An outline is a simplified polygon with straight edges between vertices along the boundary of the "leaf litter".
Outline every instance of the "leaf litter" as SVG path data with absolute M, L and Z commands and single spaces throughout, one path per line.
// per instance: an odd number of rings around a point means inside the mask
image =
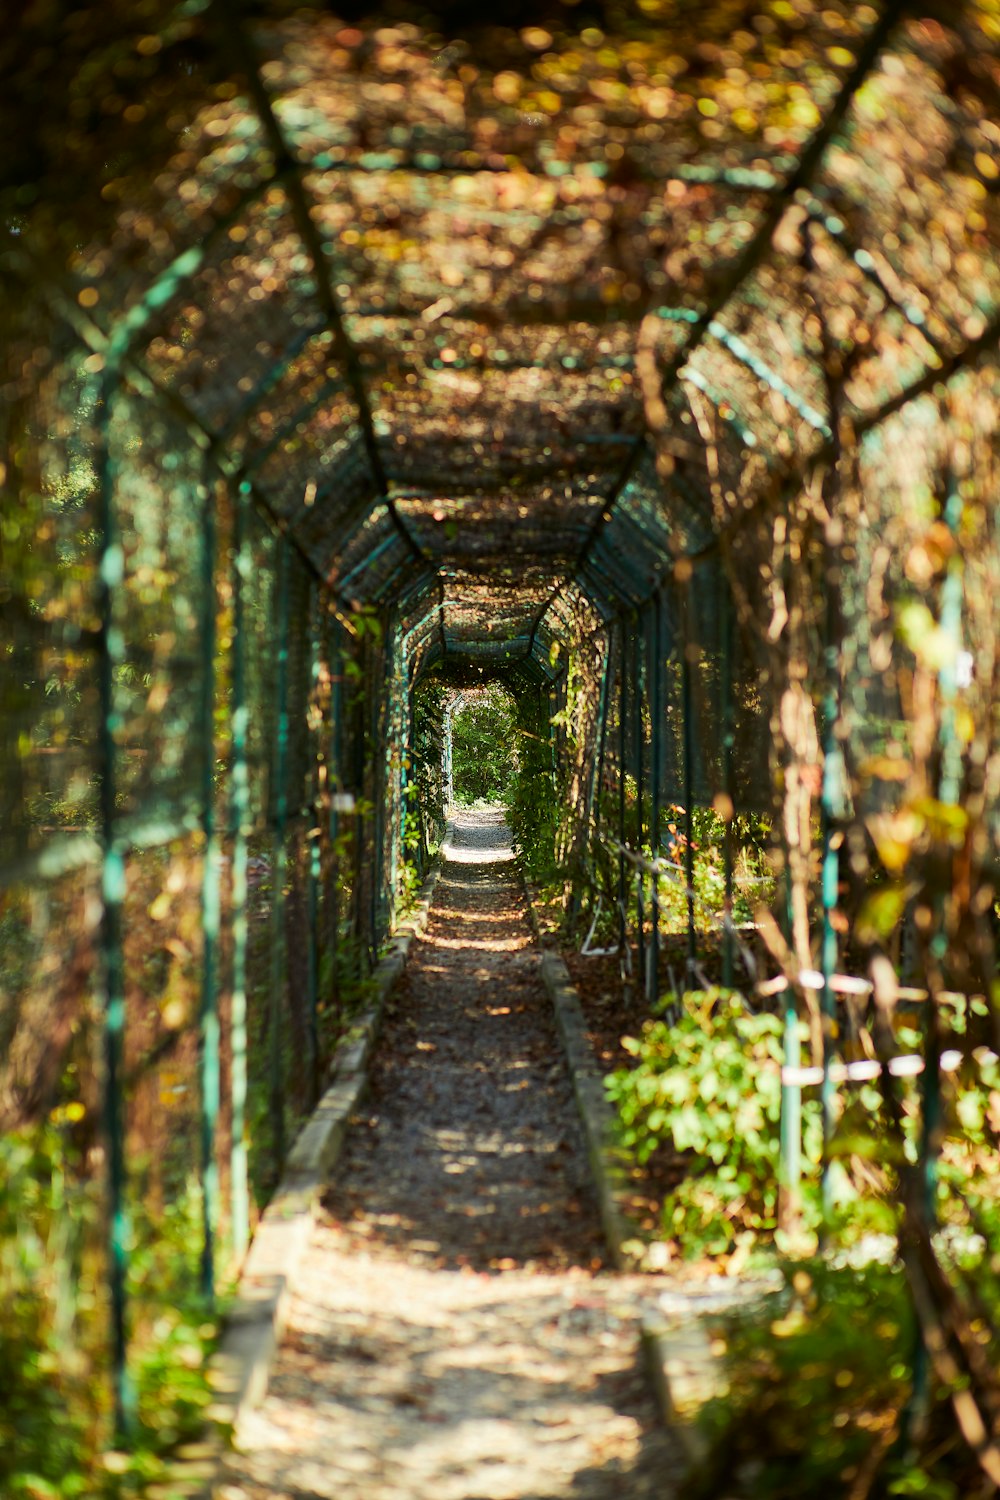
M 591 1500 L 669 1500 L 683 1465 L 676 1440 L 661 1424 L 639 1360 L 639 1315 L 657 1289 L 655 1278 L 615 1275 L 609 1270 L 583 1140 L 502 817 L 481 809 L 456 815 L 426 935 L 412 947 L 406 975 L 387 1008 L 367 1103 L 355 1118 L 311 1245 L 266 1399 L 240 1431 L 240 1451 L 229 1458 L 226 1495 L 232 1500 Z

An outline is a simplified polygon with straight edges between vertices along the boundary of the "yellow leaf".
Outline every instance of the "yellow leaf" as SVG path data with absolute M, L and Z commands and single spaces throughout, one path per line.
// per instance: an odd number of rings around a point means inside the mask
M 848 49 L 838 46 L 833 46 L 827 49 L 827 56 L 834 65 L 838 67 L 847 67 L 852 65 L 854 61 L 854 56 Z
M 908 861 L 914 843 L 924 829 L 924 819 L 912 810 L 905 809 L 895 813 L 873 815 L 867 819 L 867 827 L 875 845 L 880 859 L 886 869 L 893 873 L 901 872 Z
M 972 714 L 966 707 L 960 707 L 955 713 L 955 731 L 957 739 L 963 744 L 970 744 L 975 736 L 976 724 Z

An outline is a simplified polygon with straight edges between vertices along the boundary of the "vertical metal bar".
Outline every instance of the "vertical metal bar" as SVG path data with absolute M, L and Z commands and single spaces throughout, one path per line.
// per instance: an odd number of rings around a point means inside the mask
M 284 899 L 287 865 L 286 847 L 288 718 L 287 691 L 289 642 L 289 544 L 283 536 L 278 542 L 278 572 L 275 632 L 277 637 L 275 742 L 273 749 L 273 785 L 271 791 L 272 827 L 271 914 L 271 952 L 269 1020 L 270 1109 L 275 1170 L 279 1169 L 285 1154 L 285 1086 L 283 1022 L 285 987 L 285 918 Z
M 662 635 L 663 621 L 662 594 L 659 588 L 654 596 L 649 631 L 648 671 L 650 688 L 651 738 L 651 795 L 650 842 L 654 867 L 651 890 L 651 916 L 650 949 L 646 986 L 646 999 L 651 1005 L 657 998 L 659 985 L 660 922 L 661 918 L 658 865 L 661 847 L 660 842 L 662 779 L 662 737 L 663 695 L 662 691 L 663 645 Z
M 384 744 L 380 783 L 376 779 L 378 762 L 373 760 L 371 799 L 374 806 L 372 825 L 374 879 L 371 884 L 369 945 L 373 964 L 377 957 L 377 950 L 381 939 L 380 914 L 385 876 L 384 822 L 388 792 L 387 770 L 389 751 L 389 710 L 391 686 L 388 677 L 388 640 L 383 636 L 382 647 L 383 657 L 377 691 L 372 697 L 371 742 L 373 746 Z M 385 734 L 381 734 L 383 709 L 385 713 Z
M 247 533 L 247 513 L 250 495 L 250 483 L 242 482 L 236 491 L 233 557 L 232 561 L 233 627 L 231 702 L 232 727 L 231 812 L 234 838 L 232 876 L 233 944 L 231 1020 L 231 1077 L 232 1111 L 230 1181 L 233 1252 L 240 1263 L 249 1244 L 249 1194 L 246 1131 L 247 1067 L 247 959 L 248 937 L 247 906 L 248 882 L 249 779 L 247 753 L 248 711 L 246 699 L 246 613 L 245 588 L 251 576 L 252 559 Z
M 319 824 L 315 821 L 309 839 L 309 860 L 307 878 L 307 905 L 309 928 L 308 978 L 309 1004 L 311 1102 L 315 1104 L 319 1098 L 322 1082 L 322 1062 L 320 1042 L 319 955 L 319 893 L 321 877 L 321 845 Z
M 726 803 L 723 851 L 725 887 L 722 950 L 722 981 L 724 986 L 731 987 L 734 979 L 733 872 L 733 821 L 735 816 L 734 759 L 735 732 L 733 690 L 733 609 L 728 584 L 723 580 L 721 619 L 722 643 L 721 678 L 722 778 Z
M 801 1179 L 801 1124 L 802 1102 L 801 1085 L 783 1082 L 781 1097 L 779 1179 L 785 1193 L 781 1213 L 784 1228 L 791 1229 L 798 1219 Z M 783 1038 L 783 1061 L 788 1068 L 799 1067 L 801 1062 L 801 1044 L 796 994 L 790 986 L 785 994 Z M 784 844 L 784 879 L 783 928 L 786 939 L 790 941 L 793 928 L 792 889 L 788 846 Z
M 343 625 L 334 617 L 332 628 L 331 679 L 330 765 L 329 776 L 331 792 L 329 834 L 332 841 L 339 836 L 339 804 L 334 793 L 341 789 L 343 761 L 343 731 L 344 727 L 343 694 Z
M 830 1147 L 833 1132 L 836 1092 L 831 1073 L 838 1030 L 836 998 L 832 983 L 838 960 L 838 943 L 833 917 L 838 902 L 839 850 L 844 836 L 839 826 L 844 811 L 844 762 L 839 736 L 840 707 L 838 629 L 840 561 L 829 549 L 827 567 L 827 611 L 825 649 L 826 683 L 824 699 L 824 760 L 821 796 L 821 828 L 823 844 L 821 883 L 822 929 L 821 944 L 823 1043 L 823 1077 L 821 1087 L 823 1134 L 822 1193 L 825 1217 L 832 1209 L 833 1180 Z
M 453 801 L 453 756 L 452 733 L 452 712 L 450 702 L 445 709 L 444 720 L 443 749 L 443 764 L 442 771 L 445 811 L 446 819 L 450 812 Z
M 366 880 L 370 864 L 369 811 L 358 808 L 352 820 L 351 913 L 351 977 L 364 978 L 370 969 L 369 927 L 370 903 L 368 916 L 365 911 Z M 360 673 L 353 686 L 350 701 L 350 729 L 345 738 L 350 756 L 350 780 L 357 796 L 363 801 L 368 788 L 366 750 L 371 721 L 366 718 L 366 706 L 370 706 L 375 695 L 372 685 L 373 674 L 370 669 L 370 637 L 366 635 L 360 641 Z
M 824 481 L 824 499 L 827 517 L 823 542 L 824 586 L 826 603 L 823 638 L 825 677 L 823 700 L 823 774 L 821 792 L 821 832 L 823 843 L 821 883 L 822 930 L 821 935 L 823 1076 L 821 1086 L 822 1129 L 823 1133 L 821 1179 L 823 1211 L 822 1243 L 833 1205 L 834 1178 L 830 1151 L 834 1127 L 835 1090 L 831 1070 L 838 1033 L 837 1006 L 832 980 L 837 967 L 838 945 L 834 917 L 838 901 L 840 850 L 843 842 L 846 778 L 840 735 L 841 694 L 842 584 L 844 525 L 839 511 L 843 452 L 842 404 L 843 390 L 840 356 L 832 350 L 827 324 L 821 312 L 820 325 L 835 460 Z M 811 251 L 807 251 L 807 260 L 811 267 Z
M 111 451 L 111 423 L 118 390 L 118 369 L 109 364 L 104 371 L 99 397 L 97 530 L 98 534 L 98 672 L 100 719 L 98 738 L 98 763 L 102 864 L 102 915 L 100 932 L 104 1023 L 104 1108 L 107 1143 L 109 1224 L 109 1278 L 110 1288 L 114 1422 L 117 1439 L 124 1442 L 134 1423 L 136 1412 L 135 1396 L 127 1368 L 126 1276 L 129 1233 L 125 1152 L 124 1065 L 125 1000 L 123 941 L 123 910 L 126 887 L 125 861 L 117 830 L 117 732 L 120 724 L 115 691 L 116 672 L 124 658 L 125 642 L 115 618 L 118 595 L 124 579 L 124 555 L 115 520 L 115 468 Z
M 940 628 L 950 645 L 938 674 L 940 709 L 938 740 L 940 755 L 938 798 L 943 805 L 956 806 L 960 803 L 962 775 L 962 751 L 955 724 L 958 683 L 958 657 L 962 642 L 963 566 L 961 548 L 957 545 L 941 585 Z M 937 1144 L 941 1126 L 942 1106 L 940 1080 L 941 1020 L 937 1010 L 928 1004 L 924 1041 L 924 1069 L 921 1080 L 922 1124 L 920 1146 L 920 1161 L 928 1222 L 934 1224 L 937 1217 Z M 957 483 L 952 479 L 942 516 L 951 534 L 956 537 L 961 525 L 963 504 Z M 944 897 L 937 896 L 937 928 L 931 940 L 931 955 L 936 962 L 941 964 L 947 955 Z
M 599 704 L 598 743 L 595 759 L 591 796 L 591 817 L 587 821 L 593 825 L 593 836 L 596 841 L 599 836 L 602 810 L 602 800 L 611 678 L 611 638 L 609 634 L 603 666 Z
M 784 1229 L 791 1228 L 798 1216 L 801 1179 L 801 1085 L 783 1082 L 781 1092 L 779 1181 L 784 1194 L 781 1215 Z M 783 1062 L 789 1068 L 799 1068 L 801 1061 L 801 1046 L 798 1014 L 793 990 L 790 985 L 785 995 L 783 1039 Z
M 643 624 L 641 613 L 636 615 L 632 644 L 634 687 L 633 700 L 633 737 L 636 768 L 636 819 L 635 844 L 637 855 L 642 858 L 644 839 L 644 806 L 645 788 L 644 765 L 645 756 L 644 703 L 647 686 L 643 679 L 642 644 Z M 640 862 L 635 868 L 638 961 L 640 981 L 645 991 L 646 981 L 645 886 L 644 871 Z
M 389 816 L 385 818 L 382 834 L 383 846 L 387 838 L 389 843 L 388 906 L 388 930 L 393 930 L 395 925 L 403 819 L 402 806 L 404 775 L 402 765 L 403 754 L 402 721 L 399 665 L 397 655 L 399 633 L 394 620 L 385 634 L 386 664 L 386 703 L 385 806 Z
M 603 746 L 609 672 L 608 657 L 605 653 L 602 662 L 597 709 L 593 727 L 590 773 L 587 779 L 584 811 L 576 841 L 572 891 L 568 910 L 571 921 L 575 920 L 583 906 L 591 902 L 592 894 L 586 878 L 595 826 L 595 803 L 597 807 L 597 823 L 600 817 L 599 802 L 601 773 L 603 766 Z
M 412 695 L 407 681 L 401 701 L 399 721 L 400 739 L 400 798 L 399 843 L 401 861 L 406 862 L 406 843 L 408 832 L 408 811 L 409 769 L 412 753 Z
M 832 763 L 839 747 L 830 746 L 829 737 L 824 770 L 822 804 L 822 827 L 823 847 L 821 892 L 822 910 L 821 964 L 823 979 L 822 1002 L 823 1030 L 823 1077 L 821 1087 L 823 1130 L 823 1159 L 822 1178 L 824 1210 L 827 1214 L 832 1208 L 832 1184 L 830 1147 L 834 1126 L 834 1111 L 836 1091 L 831 1072 L 837 1033 L 836 997 L 832 985 L 832 979 L 837 967 L 838 945 L 832 915 L 836 907 L 839 876 L 838 842 L 831 805 L 834 789 Z
M 685 866 L 687 917 L 687 967 L 689 982 L 693 979 L 697 959 L 695 917 L 693 823 L 693 774 L 694 752 L 692 673 L 691 652 L 693 648 L 689 635 L 689 611 L 685 610 L 685 636 L 682 658 L 683 775 L 684 779 L 685 851 Z
M 329 960 L 332 1005 L 340 1006 L 341 960 L 340 943 L 341 903 L 340 798 L 342 790 L 343 735 L 343 625 L 333 616 L 331 625 L 330 668 L 331 673 L 328 786 L 329 793 L 328 832 L 330 851 L 330 870 L 327 889 L 328 909 L 325 922 L 330 951 Z
M 626 836 L 626 756 L 628 709 L 626 643 L 625 619 L 621 616 L 619 623 L 621 633 L 620 644 L 619 721 L 619 821 L 618 836 L 620 845 L 618 890 L 619 894 L 619 944 L 622 965 L 627 964 L 628 942 L 627 919 L 627 892 L 626 861 L 624 851 Z
M 406 666 L 408 687 L 407 692 L 407 746 L 406 755 L 409 762 L 407 781 L 408 788 L 416 783 L 416 703 L 415 684 L 412 679 L 412 663 L 407 659 Z M 426 825 L 426 812 L 418 797 L 415 804 L 415 814 L 417 825 L 416 859 L 418 877 L 422 879 L 426 872 L 429 849 L 429 838 Z
M 322 727 L 319 699 L 321 652 L 318 615 L 320 604 L 315 588 L 311 588 L 309 615 L 310 629 L 310 717 L 314 741 L 312 813 L 309 841 L 307 876 L 308 955 L 307 988 L 310 1057 L 309 1062 L 310 1102 L 314 1104 L 319 1099 L 321 1067 L 319 1027 L 319 895 L 321 868 L 320 802 L 323 770 Z
M 548 691 L 548 730 L 551 758 L 552 784 L 554 789 L 557 783 L 558 765 L 558 744 L 559 728 L 555 721 L 559 711 L 559 684 L 554 682 L 549 684 Z
M 951 647 L 940 668 L 938 685 L 941 704 L 939 731 L 940 761 L 939 800 L 946 805 L 957 806 L 960 800 L 962 773 L 962 748 L 956 730 L 956 702 L 958 690 L 958 658 L 962 641 L 963 588 L 963 561 L 960 549 L 956 548 L 955 553 L 950 560 L 941 590 L 940 626 Z M 953 480 L 944 509 L 944 518 L 950 532 L 955 537 L 961 528 L 963 505 L 962 498 Z
M 212 484 L 204 486 L 202 497 L 201 560 L 202 647 L 200 725 L 202 760 L 201 817 L 204 840 L 202 899 L 203 956 L 199 1021 L 200 1063 L 200 1132 L 203 1242 L 201 1260 L 201 1289 L 206 1298 L 212 1301 L 215 1289 L 215 1248 L 219 1215 L 219 1181 L 216 1139 L 220 1100 L 220 1036 L 218 1003 L 217 966 L 220 920 L 220 855 L 215 813 L 215 714 L 216 598 L 215 575 L 216 551 L 216 495 Z
M 939 763 L 938 800 L 945 805 L 958 806 L 961 794 L 962 752 L 955 730 L 955 709 L 958 686 L 957 659 L 961 644 L 963 589 L 961 550 L 957 548 L 948 565 L 940 594 L 940 629 L 951 645 L 938 672 L 940 711 L 938 730 Z M 922 1181 L 924 1209 L 929 1226 L 936 1224 L 938 1176 L 937 1150 L 942 1117 L 940 1069 L 942 1044 L 941 1020 L 931 994 L 924 1024 L 924 1067 L 920 1083 L 921 1120 L 918 1165 Z M 918 1324 L 913 1355 L 913 1390 L 904 1422 L 910 1441 L 926 1425 L 930 1401 L 930 1360 L 923 1334 Z M 936 929 L 930 941 L 930 956 L 935 966 L 943 961 L 947 952 L 947 933 L 945 929 L 944 897 L 939 894 L 936 901 Z M 952 478 L 942 517 L 952 536 L 960 529 L 963 504 L 957 485 Z

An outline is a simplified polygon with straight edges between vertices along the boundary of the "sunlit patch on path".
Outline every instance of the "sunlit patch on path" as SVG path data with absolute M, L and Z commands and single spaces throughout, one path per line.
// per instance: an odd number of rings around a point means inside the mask
M 453 823 L 442 849 L 442 857 L 447 863 L 482 865 L 490 867 L 513 859 L 513 848 L 509 829 L 504 824 L 502 814 L 495 810 L 459 813 Z M 457 883 L 453 877 L 451 884 Z
M 266 1401 L 242 1433 L 243 1454 L 233 1459 L 225 1500 L 289 1497 L 300 1500 L 544 1500 L 557 1497 L 668 1499 L 680 1458 L 659 1425 L 639 1368 L 637 1315 L 642 1278 L 616 1278 L 603 1270 L 603 1245 L 572 1100 L 509 858 L 509 836 L 496 813 L 456 818 L 427 935 L 412 951 L 409 972 L 388 1016 L 368 1106 L 355 1125 L 311 1248 L 304 1280 Z

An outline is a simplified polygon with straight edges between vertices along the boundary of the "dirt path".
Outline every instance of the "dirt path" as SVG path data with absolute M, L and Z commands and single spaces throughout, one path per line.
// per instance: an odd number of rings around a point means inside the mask
M 367 1112 L 357 1120 L 330 1191 L 266 1401 L 246 1430 L 221 1500 L 489 1500 L 669 1500 L 679 1465 L 675 1445 L 659 1425 L 639 1367 L 636 1316 L 643 1280 L 602 1273 L 603 1244 L 571 1094 L 499 815 L 469 813 L 456 820 L 426 937 L 412 948 L 407 974 L 387 1015 Z

